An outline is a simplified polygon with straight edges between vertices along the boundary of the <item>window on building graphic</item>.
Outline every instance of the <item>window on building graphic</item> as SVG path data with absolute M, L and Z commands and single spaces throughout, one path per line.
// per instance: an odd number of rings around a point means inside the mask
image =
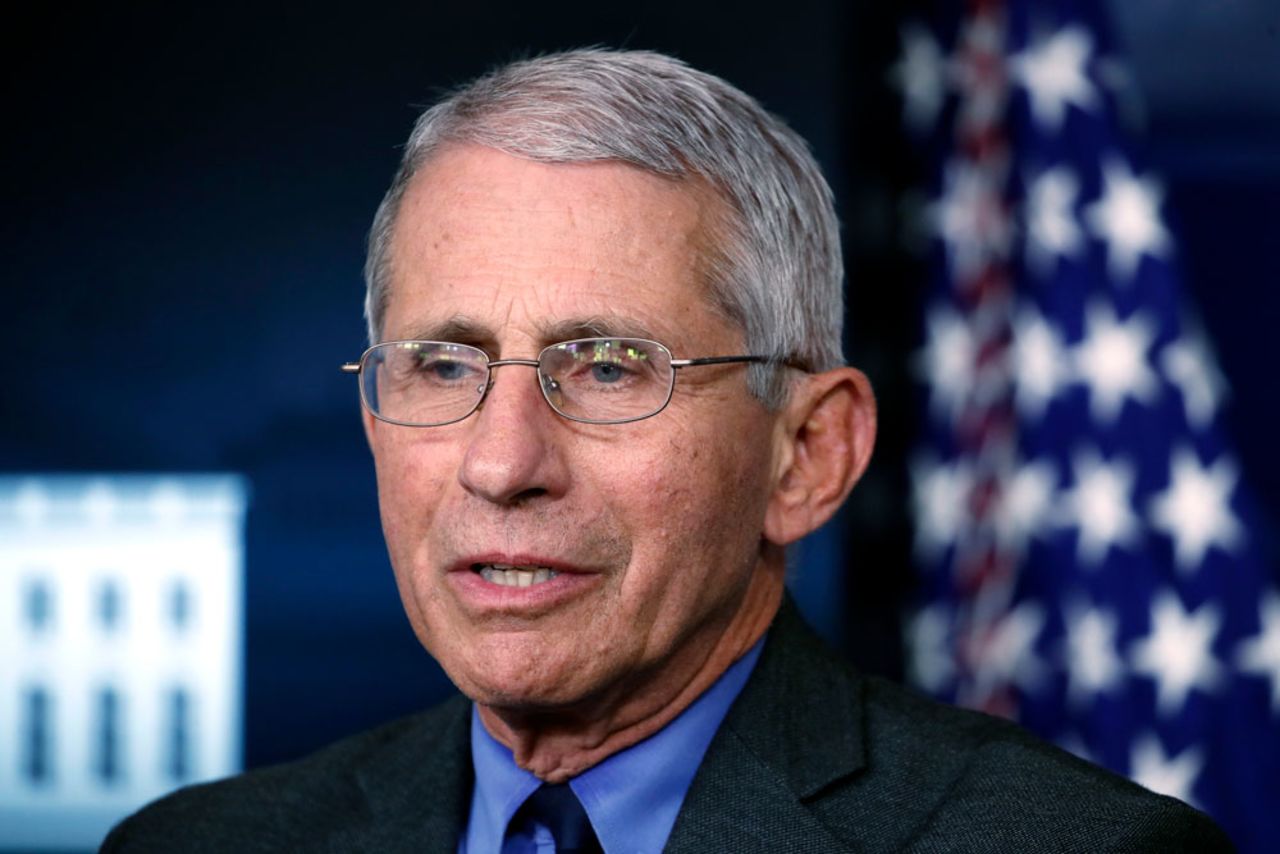
M 102 583 L 98 590 L 97 605 L 98 618 L 103 630 L 109 632 L 115 630 L 120 623 L 122 608 L 122 598 L 118 583 L 109 580 Z
M 191 768 L 190 746 L 191 742 L 190 725 L 190 700 L 188 692 L 182 688 L 175 688 L 169 694 L 167 753 L 166 763 L 168 775 L 175 781 L 182 781 L 189 776 Z
M 120 695 L 115 689 L 107 688 L 99 691 L 96 700 L 96 719 L 95 723 L 93 772 L 102 783 L 110 784 L 118 781 L 121 775 L 120 761 Z
M 32 579 L 26 584 L 24 599 L 24 617 L 29 629 L 34 633 L 41 632 L 52 623 L 53 609 L 52 593 L 47 579 Z
M 49 781 L 52 775 L 51 756 L 52 701 L 47 690 L 42 687 L 34 687 L 26 692 L 23 703 L 22 745 L 21 774 L 30 784 L 40 784 Z
M 174 627 L 180 631 L 186 629 L 190 621 L 192 608 L 190 591 L 185 581 L 179 580 L 174 582 L 170 590 L 169 601 L 169 616 Z

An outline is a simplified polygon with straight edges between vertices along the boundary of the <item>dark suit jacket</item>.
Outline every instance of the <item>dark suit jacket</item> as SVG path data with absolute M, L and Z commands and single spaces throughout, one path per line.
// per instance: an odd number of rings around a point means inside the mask
M 777 617 L 754 673 L 714 738 L 683 805 L 666 850 L 672 852 L 972 852 L 1227 851 L 1231 845 L 1210 820 L 1176 800 L 1156 795 L 1042 742 L 1006 722 L 933 703 L 884 681 L 861 676 L 827 650 L 786 602 Z M 454 852 L 467 815 L 472 784 L 469 744 L 469 703 L 458 697 L 417 716 L 344 740 L 303 760 L 180 791 L 142 810 L 112 831 L 102 849 L 109 852 L 237 851 Z

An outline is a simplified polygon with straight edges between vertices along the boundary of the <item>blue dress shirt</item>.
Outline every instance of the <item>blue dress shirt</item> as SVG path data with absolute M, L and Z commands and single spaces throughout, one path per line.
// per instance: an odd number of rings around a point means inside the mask
M 606 854 L 653 854 L 663 849 L 700 762 L 719 726 L 753 670 L 765 640 L 761 639 L 683 712 L 651 737 L 611 756 L 568 782 L 585 810 Z M 516 811 L 543 781 L 516 765 L 511 752 L 488 733 L 473 706 L 471 729 L 471 750 L 476 779 L 466 831 L 459 843 L 458 854 L 552 854 L 555 845 L 545 827 L 537 826 L 533 837 L 517 834 L 503 843 L 505 831 Z

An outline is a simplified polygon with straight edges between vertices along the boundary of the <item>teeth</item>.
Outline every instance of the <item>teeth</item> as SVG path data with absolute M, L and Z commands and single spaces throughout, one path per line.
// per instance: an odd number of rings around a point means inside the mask
M 501 586 L 516 587 L 527 587 L 545 582 L 559 575 L 555 571 L 543 567 L 531 568 L 519 567 L 503 564 L 493 564 L 479 566 L 479 573 L 483 579 L 490 583 Z

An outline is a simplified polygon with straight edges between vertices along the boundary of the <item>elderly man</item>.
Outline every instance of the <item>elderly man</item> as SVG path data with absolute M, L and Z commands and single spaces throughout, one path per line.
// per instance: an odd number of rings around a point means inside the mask
M 875 433 L 874 401 L 865 376 L 841 363 L 842 263 L 830 192 L 802 141 L 740 90 L 664 56 L 638 52 L 579 51 L 515 63 L 469 85 L 420 117 L 373 227 L 366 270 L 371 347 L 356 365 L 368 439 L 376 464 L 384 532 L 404 606 L 417 636 L 465 695 L 416 717 L 347 740 L 299 762 L 176 793 L 120 825 L 105 850 L 609 851 L 1204 850 L 1227 845 L 1213 824 L 1179 802 L 1154 795 L 1032 739 L 1007 723 L 943 707 L 853 672 L 815 640 L 784 596 L 785 547 L 831 518 L 867 465 Z

